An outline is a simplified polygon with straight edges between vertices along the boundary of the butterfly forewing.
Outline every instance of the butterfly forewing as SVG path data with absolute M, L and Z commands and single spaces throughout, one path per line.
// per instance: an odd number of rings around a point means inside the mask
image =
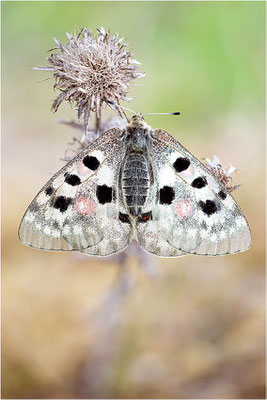
M 79 250 L 87 254 L 108 255 L 119 251 L 126 247 L 132 238 L 132 228 L 130 224 L 124 224 L 118 219 L 119 212 L 125 213 L 124 207 L 120 200 L 119 169 L 125 151 L 122 139 L 121 130 L 114 128 L 103 135 L 65 166 L 46 184 L 33 201 L 26 212 L 20 225 L 19 234 L 20 239 L 24 244 L 38 249 L 51 250 Z
M 156 200 L 152 208 L 154 231 L 161 239 L 166 241 L 171 247 L 188 254 L 211 255 L 218 255 L 231 254 L 248 249 L 251 241 L 251 235 L 247 222 L 240 209 L 225 188 L 203 165 L 172 137 L 162 130 L 154 130 L 149 151 L 154 175 L 155 195 Z M 139 242 L 145 241 L 143 234 L 139 228 Z M 164 250 L 158 249 L 158 255 L 165 255 Z

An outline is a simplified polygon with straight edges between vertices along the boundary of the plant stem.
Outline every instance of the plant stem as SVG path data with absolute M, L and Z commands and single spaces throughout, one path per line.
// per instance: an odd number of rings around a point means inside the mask
M 98 137 L 99 128 L 100 130 L 101 120 L 101 110 L 99 110 L 99 114 L 98 116 L 96 112 L 95 127 L 96 134 Z

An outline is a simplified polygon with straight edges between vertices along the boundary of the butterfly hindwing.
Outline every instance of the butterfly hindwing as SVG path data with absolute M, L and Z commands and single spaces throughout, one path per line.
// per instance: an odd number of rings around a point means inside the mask
M 156 221 L 157 205 L 156 203 L 157 201 L 156 195 L 157 191 L 157 183 L 154 181 L 151 186 L 150 190 L 150 194 L 144 207 L 142 217 L 137 219 L 136 224 L 136 238 L 141 247 L 148 252 L 155 255 L 162 257 L 178 257 L 186 255 L 183 251 L 173 246 L 161 235 L 160 228 L 159 224 L 163 224 L 165 222 L 160 217 L 158 221 Z M 155 174 L 155 179 L 157 179 L 157 171 L 154 170 L 153 174 Z
M 153 199 L 147 202 L 146 207 L 152 210 L 150 225 L 144 230 L 139 223 L 139 235 L 138 239 L 141 245 L 148 251 L 155 248 L 155 243 L 160 240 L 162 246 L 158 246 L 156 254 L 160 256 L 177 256 L 173 249 L 184 254 L 215 255 L 231 254 L 245 250 L 250 246 L 251 236 L 247 222 L 240 209 L 222 184 L 208 171 L 204 165 L 193 156 L 171 136 L 162 130 L 154 130 L 149 148 L 149 152 L 154 178 Z M 152 231 L 150 237 L 154 239 L 149 243 L 147 237 L 148 230 Z M 165 243 L 169 244 L 169 251 L 167 247 Z
M 105 256 L 119 251 L 126 247 L 132 238 L 132 229 L 131 224 L 123 224 L 118 217 L 119 212 L 126 213 L 120 195 L 119 173 L 121 161 L 125 151 L 122 139 L 122 131 L 116 127 L 107 132 L 90 145 L 82 152 L 72 160 L 55 175 L 49 181 L 38 194 L 30 205 L 24 216 L 20 226 L 19 233 L 20 240 L 25 244 L 38 249 L 51 250 L 78 250 L 88 254 Z

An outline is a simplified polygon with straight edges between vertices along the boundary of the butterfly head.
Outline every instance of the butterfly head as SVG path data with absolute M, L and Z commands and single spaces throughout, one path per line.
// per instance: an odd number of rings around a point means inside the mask
M 151 128 L 146 124 L 144 117 L 140 114 L 137 114 L 132 117 L 130 122 L 128 126 L 126 126 L 127 137 L 128 143 L 128 147 L 133 151 L 138 151 L 136 152 L 143 151 L 146 147 L 147 137 L 148 133 Z
M 131 127 L 137 127 L 146 128 L 147 126 L 147 125 L 144 118 L 142 114 L 138 114 L 134 115 L 131 119 L 130 124 Z

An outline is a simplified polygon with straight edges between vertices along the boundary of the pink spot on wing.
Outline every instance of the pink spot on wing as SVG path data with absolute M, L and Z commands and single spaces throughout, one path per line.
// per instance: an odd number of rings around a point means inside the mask
M 174 212 L 176 213 L 178 217 L 183 219 L 188 217 L 192 212 L 193 208 L 192 201 L 189 199 L 180 199 L 174 206 Z
M 77 165 L 77 169 L 80 175 L 87 175 L 91 173 L 92 171 L 84 165 L 83 160 L 81 160 Z
M 181 175 L 185 177 L 189 177 L 193 175 L 194 173 L 194 167 L 193 169 L 192 164 L 190 164 L 190 166 L 185 170 L 180 173 Z
M 76 202 L 75 207 L 79 214 L 84 215 L 89 215 L 95 211 L 95 206 L 96 208 L 95 202 L 90 198 L 83 197 L 79 197 Z

